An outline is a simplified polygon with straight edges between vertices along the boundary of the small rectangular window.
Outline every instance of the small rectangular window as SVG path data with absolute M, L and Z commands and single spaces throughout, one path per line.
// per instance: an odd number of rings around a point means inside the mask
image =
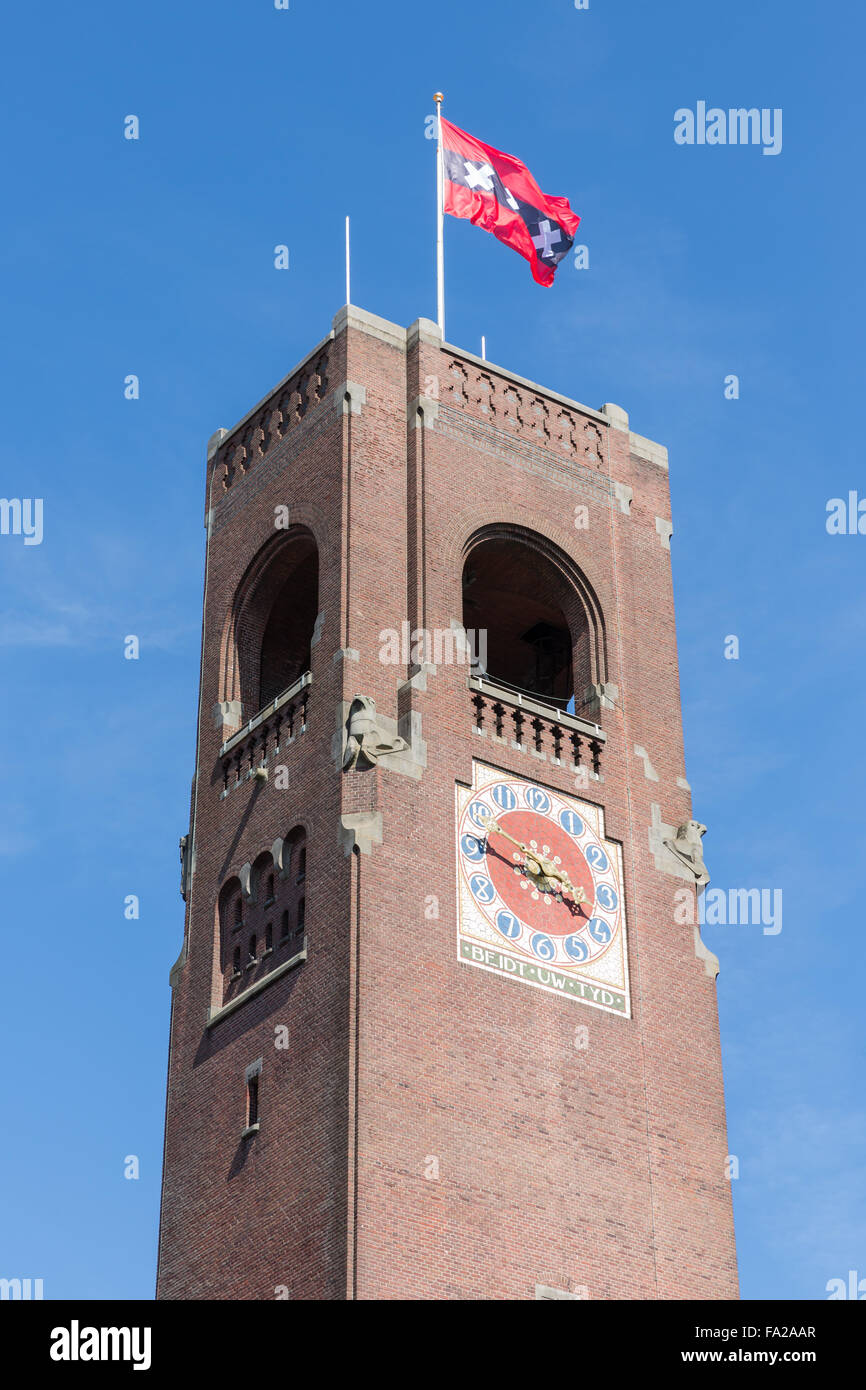
M 262 1067 L 262 1058 L 248 1066 L 245 1073 L 245 1122 L 242 1134 L 242 1138 L 247 1138 L 258 1131 L 260 1127 L 260 1079 Z
M 259 1117 L 261 1112 L 260 1103 L 261 1057 L 258 1062 L 251 1062 L 243 1076 L 243 1086 L 245 1086 L 245 1108 L 242 1138 L 247 1138 L 259 1132 L 260 1121 Z

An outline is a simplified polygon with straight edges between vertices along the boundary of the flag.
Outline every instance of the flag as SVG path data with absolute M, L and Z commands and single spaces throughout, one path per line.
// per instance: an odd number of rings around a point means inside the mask
M 571 248 L 580 219 L 571 209 L 565 197 L 544 195 L 526 166 L 516 158 L 481 142 L 442 118 L 441 122 L 444 183 L 444 211 L 483 228 L 528 259 L 534 280 L 545 286 L 552 285 L 557 265 Z

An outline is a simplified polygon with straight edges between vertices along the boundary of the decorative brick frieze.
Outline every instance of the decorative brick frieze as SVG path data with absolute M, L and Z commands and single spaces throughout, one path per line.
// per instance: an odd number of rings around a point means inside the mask
M 544 479 L 560 487 L 583 492 L 609 505 L 614 495 L 614 486 L 608 477 L 587 467 L 575 457 L 575 449 L 559 457 L 552 449 L 539 447 L 528 438 L 513 437 L 504 429 L 496 428 L 441 401 L 440 408 L 433 426 L 433 431 L 466 442 L 480 452 L 496 458 L 509 466 Z

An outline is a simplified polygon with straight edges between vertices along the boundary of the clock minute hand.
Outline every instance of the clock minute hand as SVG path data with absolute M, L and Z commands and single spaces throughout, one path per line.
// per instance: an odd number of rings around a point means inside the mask
M 525 845 L 517 840 L 502 828 L 496 820 L 491 817 L 486 820 L 482 827 L 488 836 L 492 831 L 503 836 L 525 853 L 528 852 Z
M 485 832 L 488 836 L 492 832 L 499 833 L 519 848 L 529 862 L 537 866 L 537 870 L 528 869 L 535 878 L 544 877 L 550 881 L 562 885 L 563 891 L 568 892 L 578 903 L 586 901 L 586 894 L 582 888 L 574 886 L 565 872 L 559 869 L 548 859 L 538 854 L 506 832 L 495 819 L 489 817 L 484 826 Z

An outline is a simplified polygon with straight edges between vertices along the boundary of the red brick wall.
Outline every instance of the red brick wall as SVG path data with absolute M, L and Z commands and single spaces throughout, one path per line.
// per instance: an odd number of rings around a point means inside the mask
M 239 438 L 267 437 L 274 403 L 291 395 L 291 381 L 225 441 L 212 463 L 214 523 L 207 579 L 194 874 L 187 915 L 187 956 L 174 990 L 159 1284 L 160 1298 L 272 1298 L 285 1285 L 291 1298 L 528 1299 L 540 1283 L 598 1298 L 732 1298 L 737 1291 L 715 987 L 694 952 L 692 927 L 674 923 L 674 894 L 684 882 L 656 869 L 648 841 L 652 802 L 674 826 L 691 815 L 683 758 L 670 559 L 654 520 L 670 516 L 666 472 L 623 430 L 436 343 L 428 328 L 419 336 L 357 315 L 326 347 L 327 391 L 261 458 L 248 446 L 248 474 L 220 482 Z M 626 1019 L 470 967 L 456 960 L 454 783 L 471 783 L 473 757 L 604 806 L 607 836 L 623 844 L 633 1017 Z M 380 662 L 380 633 L 403 622 L 445 629 L 462 618 L 461 573 L 468 538 L 488 525 L 530 530 L 570 556 L 594 591 L 603 615 L 606 680 L 619 688 L 615 707 L 594 715 L 607 733 L 601 780 L 576 793 L 573 771 L 475 733 L 465 665 L 443 665 L 409 688 L 406 669 Z M 308 730 L 287 752 L 288 788 L 249 780 L 221 799 L 220 745 L 229 732 L 212 726 L 210 707 L 228 691 L 226 625 L 241 577 L 273 532 L 274 507 L 281 503 L 317 538 L 322 636 L 313 649 Z M 307 960 L 207 1030 L 207 1012 L 223 998 L 215 904 L 222 883 L 298 822 L 307 829 Z M 388 768 L 339 774 L 332 749 L 340 704 L 359 694 L 373 697 L 382 716 L 419 714 L 428 764 L 417 780 Z M 348 858 L 338 840 L 339 816 L 359 812 L 381 813 L 384 843 Z M 244 1069 L 261 1055 L 261 1130 L 242 1141 Z M 416 428 L 415 400 L 438 395 L 438 412 L 427 428 Z M 610 492 L 614 481 L 634 490 L 629 515 Z M 650 781 L 634 745 L 645 747 L 659 780 Z M 589 507 L 589 529 L 574 529 L 575 505 Z M 275 1025 L 288 1027 L 289 1050 L 274 1049 Z M 353 413 L 333 397 L 352 382 Z M 588 1027 L 588 1048 L 575 1048 L 577 1025 Z

